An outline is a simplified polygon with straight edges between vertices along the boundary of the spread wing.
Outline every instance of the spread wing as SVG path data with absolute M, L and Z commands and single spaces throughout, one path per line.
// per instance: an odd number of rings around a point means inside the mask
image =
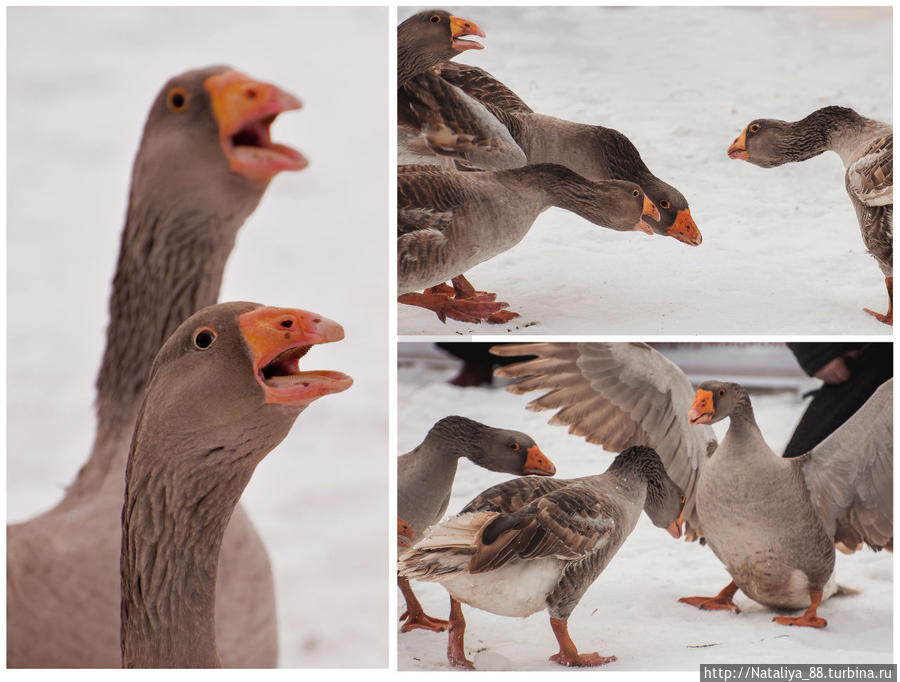
M 659 454 L 669 475 L 684 492 L 686 499 L 684 517 L 686 538 L 692 540 L 702 535 L 696 510 L 696 488 L 700 469 L 717 444 L 711 427 L 690 425 L 687 418 L 694 392 L 689 381 L 681 370 L 658 352 L 645 344 L 621 343 L 534 343 L 493 347 L 492 352 L 501 356 L 538 355 L 536 359 L 505 366 L 497 370 L 497 375 L 520 379 L 506 388 L 512 393 L 523 394 L 532 391 L 545 392 L 526 406 L 531 410 L 557 410 L 548 423 L 569 426 L 569 432 L 616 453 L 634 445 L 644 445 L 654 448 Z
M 873 141 L 867 146 L 858 160 L 851 164 L 847 171 L 847 183 L 849 191 L 860 201 L 869 206 L 892 205 L 893 153 L 893 141 L 892 132 Z
M 848 421 L 799 460 L 812 501 L 827 531 L 843 551 L 856 551 L 865 543 L 874 549 L 892 548 L 893 442 L 892 424 L 893 416 L 892 379 L 883 384 Z

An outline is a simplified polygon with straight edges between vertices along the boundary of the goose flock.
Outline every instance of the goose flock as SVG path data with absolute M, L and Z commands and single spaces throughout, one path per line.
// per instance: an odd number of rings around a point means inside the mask
M 524 236 L 537 216 L 521 209 L 534 195 L 552 191 L 560 184 L 535 177 L 528 187 L 505 188 L 511 168 L 559 164 L 584 179 L 579 185 L 606 215 L 594 223 L 622 231 L 607 216 L 621 201 L 582 182 L 630 181 L 638 185 L 653 207 L 643 222 L 651 233 L 670 236 L 695 247 L 703 241 L 684 195 L 651 172 L 628 137 L 611 128 L 584 124 L 534 112 L 519 96 L 486 70 L 454 60 L 462 52 L 485 47 L 465 36 L 485 37 L 485 32 L 475 21 L 460 18 L 441 10 L 426 10 L 403 21 L 398 33 L 398 152 L 399 164 L 398 235 L 398 302 L 433 311 L 443 323 L 448 318 L 471 324 L 482 322 L 504 324 L 517 316 L 495 293 L 479 291 L 465 279 L 465 271 L 515 246 Z M 825 107 L 794 124 L 764 119 L 752 122 L 728 150 L 728 156 L 766 167 L 808 158 L 831 148 L 840 155 L 846 168 L 845 184 L 856 212 L 866 249 L 874 256 L 884 275 L 889 297 L 887 313 L 863 309 L 881 322 L 892 325 L 892 127 L 841 107 Z M 457 176 L 468 176 L 467 187 L 478 183 L 492 198 L 488 203 L 476 192 L 463 190 Z M 445 167 L 445 173 L 425 174 L 419 169 L 424 163 Z M 504 191 L 488 189 L 503 184 Z
M 506 390 L 517 395 L 538 393 L 527 409 L 554 411 L 550 422 L 610 452 L 620 452 L 606 473 L 574 479 L 524 477 L 500 483 L 449 510 L 454 514 L 414 537 L 400 552 L 400 574 L 408 579 L 440 582 L 451 594 L 447 659 L 451 667 L 472 668 L 464 647 L 463 605 L 503 616 L 525 616 L 546 608 L 560 649 L 550 660 L 564 665 L 591 666 L 613 662 L 610 652 L 580 654 L 568 634 L 567 619 L 580 600 L 598 603 L 588 590 L 593 582 L 604 583 L 603 599 L 629 602 L 645 582 L 666 575 L 668 623 L 678 618 L 679 602 L 706 611 L 750 612 L 760 630 L 760 608 L 771 608 L 774 624 L 813 629 L 825 628 L 833 595 L 857 599 L 855 586 L 838 584 L 834 553 L 851 554 L 865 548 L 892 551 L 893 380 L 884 383 L 847 422 L 801 458 L 782 459 L 768 446 L 764 427 L 757 424 L 747 389 L 734 382 L 706 381 L 695 391 L 683 371 L 653 348 L 639 343 L 551 343 L 499 345 L 491 350 L 499 356 L 531 358 L 498 368 L 496 375 L 515 380 Z M 630 548 L 630 568 L 641 572 L 627 582 L 606 582 L 602 573 L 634 527 L 642 505 L 653 523 L 695 544 L 666 554 L 674 565 L 638 569 L 641 548 Z M 716 595 L 685 596 L 692 578 L 678 567 L 680 555 L 712 551 L 732 581 Z M 615 474 L 628 459 L 660 463 L 655 497 L 639 476 Z M 498 413 L 503 400 L 488 389 L 471 408 Z M 560 473 L 568 469 L 563 437 L 551 452 Z M 475 635 L 488 650 L 504 639 L 482 629 Z M 719 441 L 708 424 L 727 418 L 730 425 Z M 721 634 L 726 639 L 730 621 L 710 613 Z M 424 643 L 421 637 L 402 646 L 408 656 Z M 739 592 L 758 606 L 739 607 L 733 597 Z M 651 626 L 644 622 L 642 634 L 652 639 Z M 596 625 L 592 637 L 603 639 L 605 633 Z M 681 617 L 688 623 L 695 620 L 686 609 Z M 857 626 L 853 619 L 838 631 Z M 477 620 L 482 627 L 497 620 Z M 652 497 L 661 507 L 647 506 Z

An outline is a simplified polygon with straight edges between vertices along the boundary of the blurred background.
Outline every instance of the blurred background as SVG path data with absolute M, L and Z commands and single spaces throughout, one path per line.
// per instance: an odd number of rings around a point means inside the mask
M 578 122 L 615 128 L 631 140 L 652 172 L 684 194 L 704 242 L 693 248 L 671 238 L 603 229 L 557 207 L 543 212 L 521 244 L 465 273 L 478 290 L 496 293 L 522 316 L 505 325 L 442 324 L 433 313 L 406 305 L 397 307 L 400 334 L 834 334 L 889 334 L 891 329 L 860 310 L 886 305 L 884 277 L 862 243 L 854 209 L 844 189 L 842 160 L 830 152 L 804 162 L 768 170 L 728 158 L 725 151 L 745 126 L 756 117 L 795 121 L 828 104 L 851 107 L 865 117 L 892 122 L 892 7 L 537 7 L 444 7 L 484 29 L 483 50 L 467 50 L 453 61 L 481 67 L 508 86 L 536 112 Z M 426 7 L 400 7 L 399 22 Z

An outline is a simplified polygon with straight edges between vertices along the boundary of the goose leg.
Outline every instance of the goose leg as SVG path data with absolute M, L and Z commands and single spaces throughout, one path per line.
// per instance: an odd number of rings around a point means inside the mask
M 451 606 L 449 622 L 447 656 L 449 664 L 456 668 L 474 670 L 474 664 L 465 657 L 464 644 L 465 622 L 459 601 L 451 597 Z
M 885 282 L 889 297 L 889 307 L 886 314 L 881 314 L 866 308 L 862 309 L 867 313 L 873 316 L 881 322 L 892 326 L 892 283 L 893 277 L 886 277 Z
M 798 617 L 774 617 L 773 621 L 783 625 L 794 626 L 804 626 L 821 628 L 827 626 L 827 621 L 821 618 L 816 615 L 817 608 L 821 601 L 823 594 L 821 589 L 809 589 L 810 595 L 811 605 L 803 615 Z
M 604 657 L 595 652 L 587 654 L 579 654 L 575 645 L 568 634 L 567 619 L 556 619 L 551 616 L 550 621 L 551 626 L 559 644 L 560 650 L 557 654 L 551 656 L 550 660 L 565 666 L 591 667 L 606 664 L 618 659 L 614 656 Z
M 740 614 L 740 610 L 732 599 L 738 588 L 733 580 L 715 597 L 686 597 L 678 599 L 680 602 L 692 605 L 703 610 L 731 610 Z
M 447 629 L 448 625 L 448 621 L 431 617 L 425 614 L 420 603 L 414 594 L 409 583 L 408 579 L 401 577 L 398 580 L 398 585 L 405 599 L 407 607 L 406 611 L 400 616 L 400 621 L 406 621 L 401 627 L 401 632 L 407 632 L 417 628 L 425 629 L 435 632 L 441 632 Z

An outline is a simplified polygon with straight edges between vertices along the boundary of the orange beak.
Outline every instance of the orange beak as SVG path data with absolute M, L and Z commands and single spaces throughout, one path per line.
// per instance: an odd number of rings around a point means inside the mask
M 660 219 L 660 214 L 654 203 L 645 194 L 644 197 L 642 213 L 642 218 L 637 225 L 637 229 L 652 235 L 654 230 L 643 220 L 643 216 L 648 216 L 658 222 Z
M 271 124 L 280 113 L 301 108 L 302 104 L 297 98 L 271 84 L 255 81 L 234 69 L 206 78 L 205 86 L 210 95 L 213 113 L 218 123 L 221 147 L 229 161 L 230 170 L 260 182 L 268 182 L 279 172 L 285 170 L 301 170 L 308 165 L 307 159 L 299 152 L 289 147 L 271 142 L 269 129 Z
M 733 142 L 729 148 L 727 154 L 731 158 L 736 159 L 749 160 L 749 155 L 746 146 L 746 137 L 747 129 L 745 128 L 737 138 Z
M 452 43 L 452 47 L 460 51 L 464 51 L 470 49 L 484 49 L 483 45 L 474 41 L 460 39 L 461 36 L 470 35 L 478 36 L 482 38 L 486 37 L 485 33 L 474 22 L 458 17 L 450 15 L 450 20 Z
M 698 228 L 693 220 L 689 209 L 681 209 L 676 215 L 676 219 L 666 232 L 666 236 L 670 236 L 681 242 L 694 246 L 700 245 L 702 241 L 702 236 Z
M 319 397 L 344 391 L 352 385 L 353 379 L 341 372 L 329 371 L 300 372 L 298 362 L 314 345 L 342 340 L 344 336 L 343 328 L 339 324 L 311 312 L 295 309 L 261 307 L 242 314 L 239 318 L 240 328 L 253 357 L 253 366 L 257 381 L 263 390 L 265 402 L 295 407 L 305 407 Z
M 548 458 L 541 452 L 537 445 L 528 448 L 525 463 L 523 467 L 523 473 L 526 475 L 553 476 L 556 472 L 556 468 Z
M 673 538 L 678 539 L 681 537 L 682 533 L 683 516 L 684 512 L 684 507 L 682 507 L 682 510 L 678 518 L 670 524 L 667 528 L 667 530 Z
M 713 395 L 711 391 L 699 389 L 695 395 L 695 398 L 690 408 L 688 415 L 689 422 L 693 425 L 700 424 L 705 424 L 710 422 L 715 413 Z

